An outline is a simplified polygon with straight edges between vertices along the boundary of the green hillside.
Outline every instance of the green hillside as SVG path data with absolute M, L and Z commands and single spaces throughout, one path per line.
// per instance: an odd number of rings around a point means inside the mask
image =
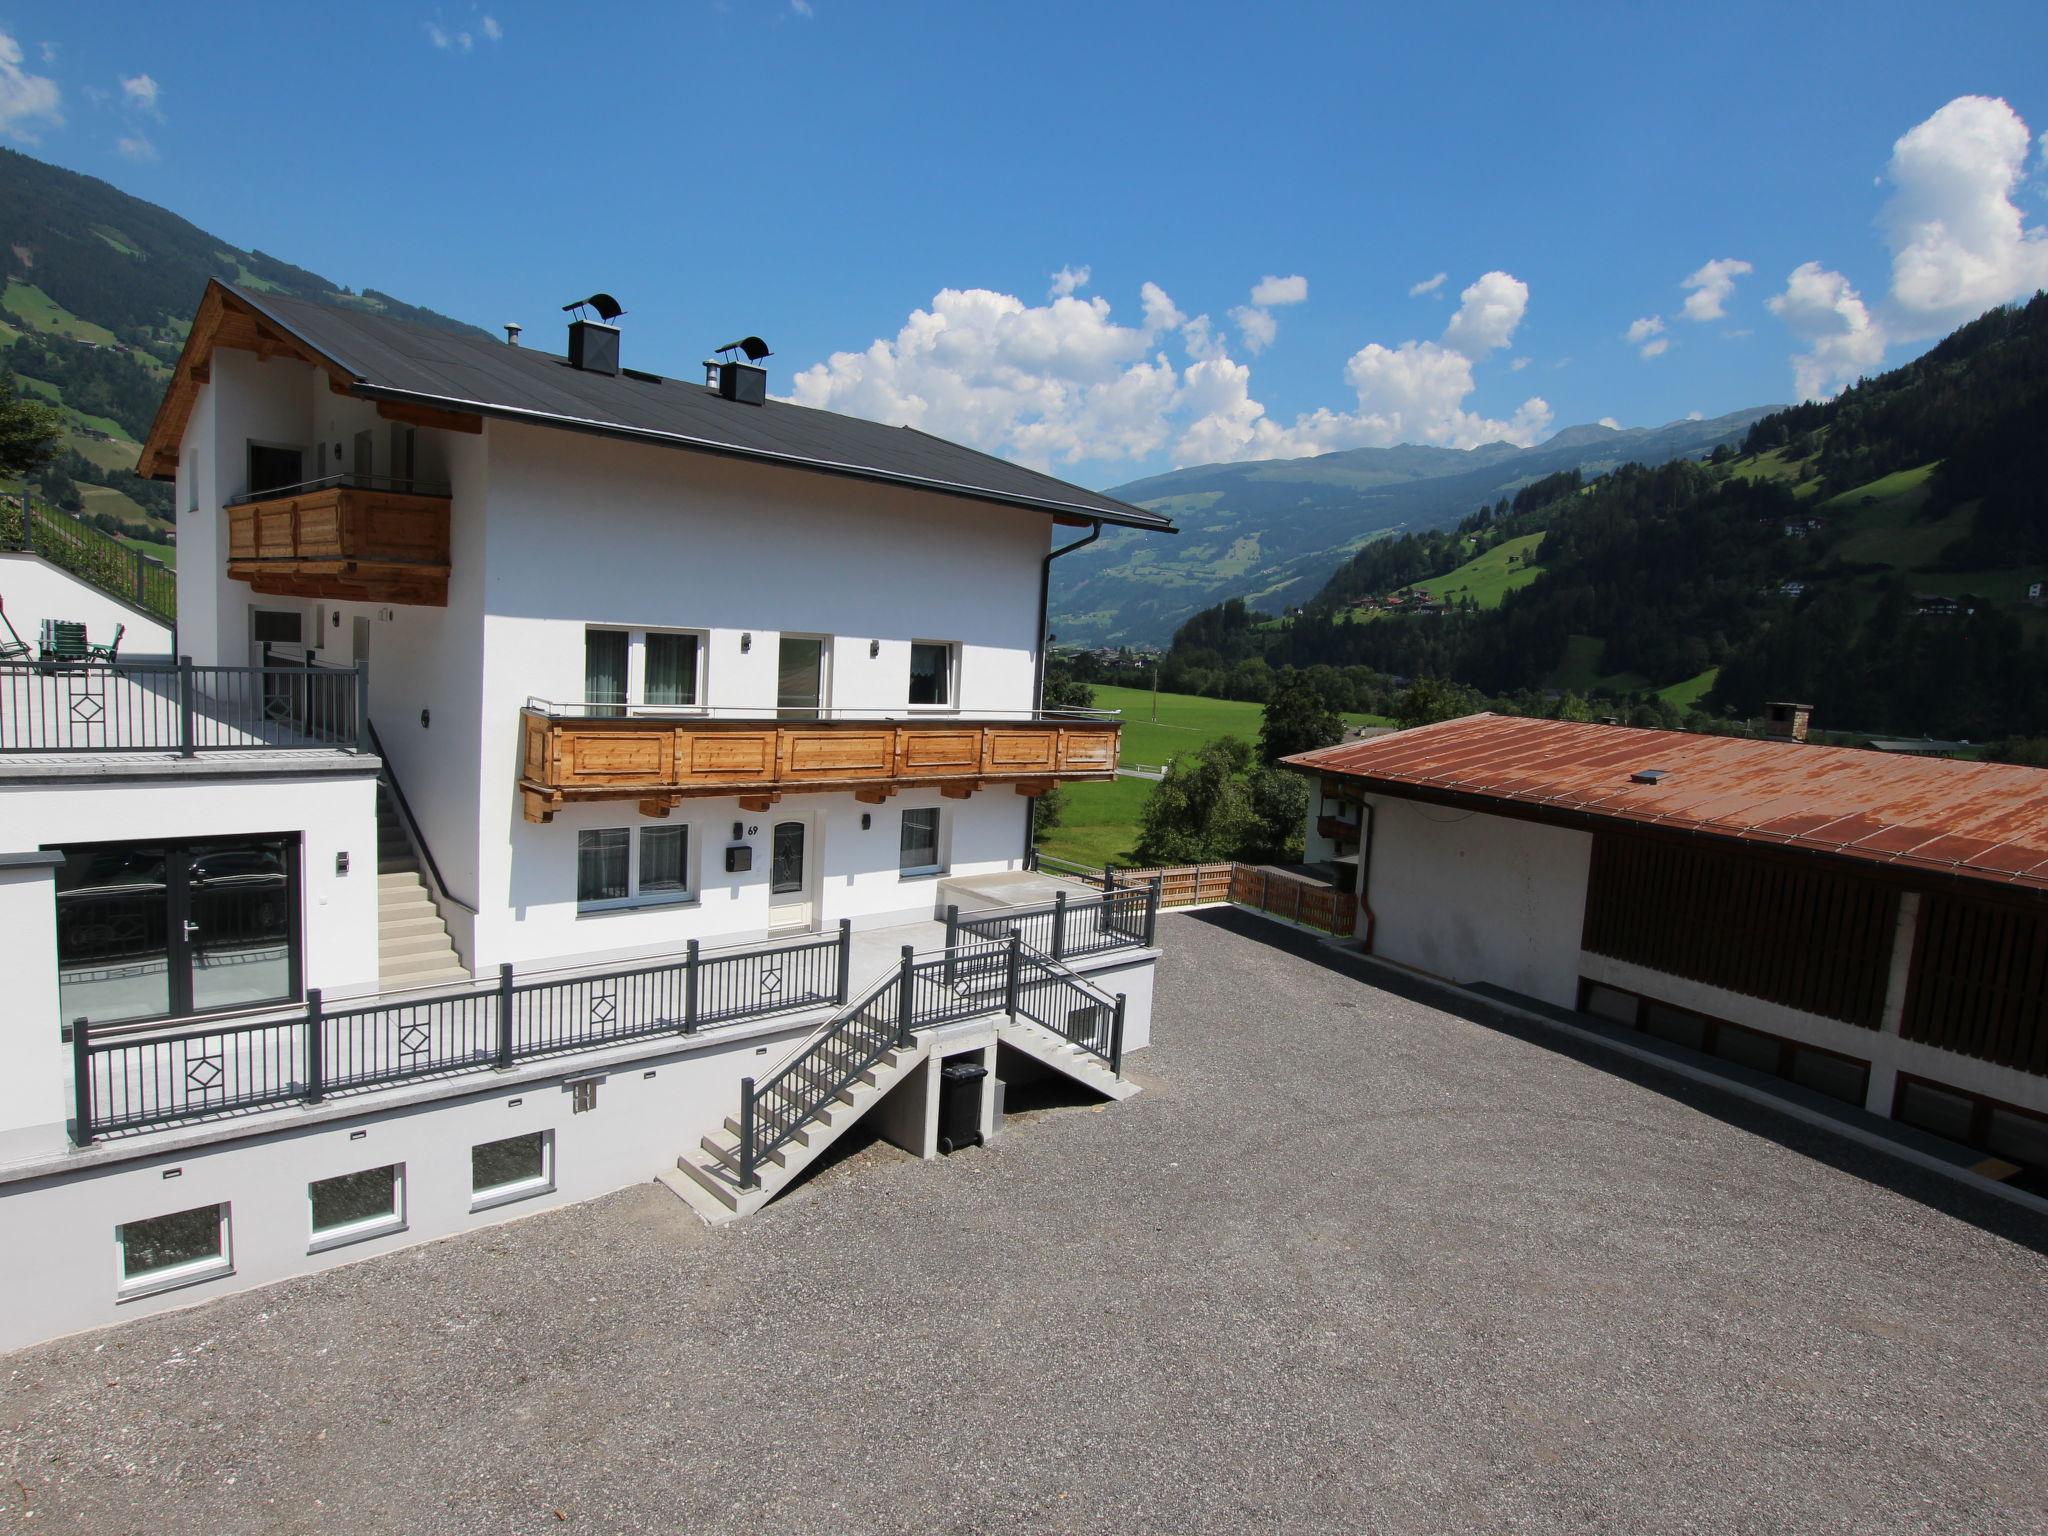
M 1524 708 L 1543 709 L 1546 691 L 1605 696 L 1674 721 L 1687 711 L 1752 718 L 1769 698 L 1811 700 L 1824 728 L 1981 740 L 2048 734 L 2048 610 L 2028 596 L 2048 575 L 2048 345 L 2048 294 L 1972 321 L 1915 361 L 1821 402 L 1772 413 L 1708 461 L 1626 466 L 1584 484 L 1566 472 L 1464 519 L 1454 532 L 1404 534 L 1368 545 L 1344 561 L 1290 623 L 1276 623 L 1225 603 L 1185 622 L 1161 669 L 1166 685 L 1218 692 L 1285 666 L 1334 668 L 1367 676 L 1447 679 Z M 1419 586 L 1442 598 L 1473 597 L 1437 612 L 1383 612 L 1371 623 L 1349 622 L 1360 603 Z
M 1176 537 L 1108 528 L 1097 543 L 1054 565 L 1053 628 L 1067 641 L 1089 644 L 1163 642 L 1185 618 L 1232 595 L 1273 613 L 1311 598 L 1338 561 L 1395 531 L 1447 529 L 1474 510 L 1564 469 L 1596 475 L 1626 462 L 1656 463 L 1704 455 L 1734 441 L 1772 408 L 1761 407 L 1710 420 L 1622 431 L 1598 426 L 1570 428 L 1529 449 L 1499 442 L 1465 450 L 1411 444 L 1343 451 L 1310 458 L 1196 466 L 1116 487 L 1109 494 L 1166 512 L 1182 530 Z
M 0 148 L 0 223 L 9 233 L 0 257 L 0 353 L 12 386 L 58 405 L 66 430 L 53 463 L 27 489 L 166 562 L 175 528 L 170 488 L 134 476 L 137 454 L 209 276 L 273 292 L 388 314 L 438 328 L 467 333 L 475 328 L 370 289 L 357 292 L 258 251 L 245 251 L 104 182 Z M 0 489 L 21 490 L 19 482 L 0 481 Z

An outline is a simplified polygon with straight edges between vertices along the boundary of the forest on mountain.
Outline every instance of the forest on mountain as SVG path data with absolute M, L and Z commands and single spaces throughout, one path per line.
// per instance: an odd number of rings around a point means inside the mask
M 1556 696 L 1574 657 L 1598 657 L 1589 690 L 1679 721 L 1681 696 L 1699 726 L 1756 715 L 1768 698 L 1812 701 L 1818 719 L 1842 729 L 1975 740 L 2048 734 L 2048 611 L 2026 597 L 2048 568 L 2048 295 L 1970 322 L 1919 359 L 1825 401 L 1782 410 L 1754 423 L 1740 451 L 1722 448 L 1707 461 L 1623 466 L 1594 480 L 1555 474 L 1475 512 L 1453 529 L 1378 540 L 1350 557 L 1297 613 L 1271 617 L 1234 601 L 1198 613 L 1181 627 L 1161 668 L 1161 687 L 1247 698 L 1283 668 L 1330 668 L 1348 709 L 1373 678 L 1430 678 L 1524 702 Z M 1442 578 L 1509 540 L 1524 540 L 1521 582 L 1485 604 L 1467 596 L 1391 612 L 1382 601 Z

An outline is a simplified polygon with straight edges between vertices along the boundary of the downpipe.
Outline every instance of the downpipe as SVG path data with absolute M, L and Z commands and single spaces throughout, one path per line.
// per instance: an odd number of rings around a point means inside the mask
M 1044 689 L 1047 667 L 1047 634 L 1049 623 L 1049 600 L 1050 566 L 1055 559 L 1085 547 L 1100 538 L 1103 526 L 1099 520 L 1093 522 L 1087 535 L 1067 545 L 1051 549 L 1042 560 L 1039 586 L 1032 709 L 1034 714 L 1042 713 L 1044 708 Z M 1024 867 L 1028 869 L 1035 866 L 1035 830 L 1037 801 L 1033 798 L 1027 801 L 1023 851 Z

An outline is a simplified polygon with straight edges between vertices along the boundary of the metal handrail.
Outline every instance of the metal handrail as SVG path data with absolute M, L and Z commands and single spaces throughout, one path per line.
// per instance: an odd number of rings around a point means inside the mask
M 800 722 L 861 721 L 871 723 L 917 723 L 940 719 L 964 723 L 1054 723 L 1064 721 L 1121 723 L 1121 711 L 1088 709 L 1038 710 L 974 710 L 940 706 L 896 706 L 888 708 L 766 705 L 758 706 L 662 705 L 604 700 L 555 701 L 529 695 L 524 706 L 526 711 L 546 718 L 569 719 L 592 718 L 610 719 L 629 718 L 726 719 L 754 721 L 778 718 Z
M 430 497 L 445 498 L 453 494 L 449 484 L 423 481 L 414 478 L 345 473 L 338 473 L 260 491 L 246 492 L 231 498 L 226 504 L 231 507 L 256 504 L 335 487 L 372 490 L 383 490 Z
M 408 837 L 423 859 L 436 890 L 443 899 L 472 916 L 478 915 L 479 908 L 453 894 L 443 877 L 433 853 L 405 795 L 375 727 L 365 711 L 364 722 L 370 744 L 382 764 L 379 779 L 391 791 Z

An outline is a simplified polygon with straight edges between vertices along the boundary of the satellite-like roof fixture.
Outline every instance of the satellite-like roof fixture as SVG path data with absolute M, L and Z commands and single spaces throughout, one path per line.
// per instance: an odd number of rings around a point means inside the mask
M 763 359 L 772 355 L 766 343 L 759 336 L 750 335 L 713 349 L 729 362 L 733 352 L 743 352 L 748 363 L 757 364 Z
M 608 293 L 601 292 L 563 306 L 563 312 L 574 312 L 579 319 L 584 317 L 582 312 L 586 307 L 595 309 L 600 320 L 609 324 L 625 313 L 618 301 Z

